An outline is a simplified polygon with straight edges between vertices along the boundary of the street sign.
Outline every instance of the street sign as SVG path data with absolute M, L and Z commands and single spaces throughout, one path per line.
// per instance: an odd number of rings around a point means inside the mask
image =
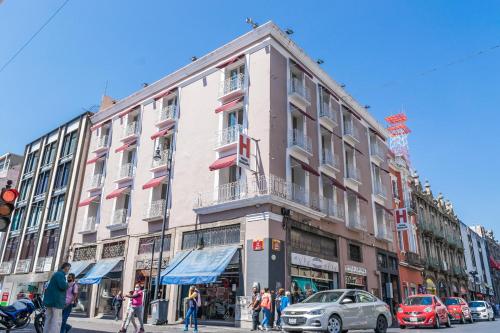
M 261 239 L 254 239 L 252 245 L 254 251 L 262 251 L 264 248 L 264 241 Z
M 252 171 L 251 164 L 251 140 L 249 136 L 243 133 L 240 133 L 238 138 L 237 155 L 236 163 L 239 167 Z
M 396 230 L 399 231 L 408 230 L 409 228 L 408 217 L 406 208 L 402 208 L 400 209 L 396 209 L 395 212 L 396 226 Z

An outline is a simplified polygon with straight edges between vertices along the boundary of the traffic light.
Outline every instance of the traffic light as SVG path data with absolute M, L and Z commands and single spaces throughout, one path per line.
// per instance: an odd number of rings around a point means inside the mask
M 6 187 L 1 190 L 0 199 L 0 232 L 5 232 L 7 231 L 11 221 L 10 219 L 12 212 L 14 209 L 14 203 L 17 198 L 19 194 L 16 189 L 11 188 L 12 181 L 8 180 Z

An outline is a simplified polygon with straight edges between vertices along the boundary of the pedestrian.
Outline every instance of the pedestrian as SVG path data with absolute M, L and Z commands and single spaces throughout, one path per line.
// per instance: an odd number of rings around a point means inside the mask
M 184 331 L 188 331 L 190 320 L 192 324 L 194 321 L 194 328 L 193 332 L 196 333 L 198 332 L 198 321 L 197 323 L 198 308 L 201 304 L 201 297 L 199 292 L 194 285 L 190 287 L 187 302 L 188 300 L 188 308 L 187 313 L 185 317 L 185 324 Z
M 112 301 L 112 305 L 114 312 L 115 317 L 115 321 L 118 321 L 123 303 L 123 296 L 121 290 L 118 290 L 116 294 L 113 298 Z
M 282 299 L 286 298 L 285 297 L 283 288 L 279 288 L 278 291 L 275 301 L 276 314 L 277 314 L 276 324 L 277 328 L 281 330 L 281 305 Z
M 62 312 L 62 320 L 60 333 L 65 333 L 69 332 L 72 326 L 66 323 L 72 311 L 73 307 L 75 307 L 78 301 L 78 286 L 75 280 L 75 274 L 69 273 L 67 278 L 68 286 L 66 293 L 66 301 L 65 306 Z
M 44 293 L 44 299 L 43 301 L 46 308 L 45 312 L 44 333 L 55 333 L 61 331 L 62 317 L 62 310 L 64 309 L 66 301 L 66 293 L 68 286 L 66 276 L 72 266 L 68 263 L 63 263 L 58 271 L 53 274 Z
M 306 290 L 306 297 L 305 297 L 306 299 L 313 295 L 314 293 L 314 291 L 310 288 Z
M 295 285 L 293 289 L 292 302 L 292 304 L 294 304 L 302 302 L 304 299 L 301 291 L 297 285 Z
M 122 326 L 119 332 L 126 332 L 130 323 L 132 323 L 135 333 L 138 329 L 137 324 L 136 325 L 135 319 L 134 310 L 132 307 L 132 300 L 134 300 L 130 297 L 133 295 L 134 291 L 130 291 L 129 293 L 130 299 L 128 302 L 128 304 L 126 312 L 124 319 L 122 323 Z M 122 297 L 122 301 L 123 303 L 123 299 Z
M 270 317 L 270 323 L 269 323 L 271 328 L 274 328 L 275 322 L 275 316 L 276 308 L 275 304 L 276 300 L 276 292 L 273 290 L 270 291 L 271 298 L 271 302 Z
M 252 294 L 252 300 L 249 306 L 252 312 L 252 327 L 251 331 L 255 331 L 260 328 L 259 327 L 259 317 L 261 309 L 261 296 L 259 292 L 259 288 L 258 284 L 254 284 L 253 288 L 252 289 L 253 293 Z
M 143 292 L 140 285 L 136 283 L 134 291 L 125 296 L 126 297 L 131 299 L 131 306 L 132 318 L 134 316 L 138 318 L 140 327 L 139 333 L 144 333 L 143 312 L 144 308 L 143 303 Z M 128 327 L 127 319 L 120 331 L 121 332 L 126 332 L 126 327 Z M 129 319 L 130 315 L 129 313 L 126 318 Z
M 269 291 L 269 288 L 264 288 L 262 296 L 261 305 L 264 317 L 262 323 L 262 325 L 266 331 L 270 331 L 271 308 L 271 295 Z

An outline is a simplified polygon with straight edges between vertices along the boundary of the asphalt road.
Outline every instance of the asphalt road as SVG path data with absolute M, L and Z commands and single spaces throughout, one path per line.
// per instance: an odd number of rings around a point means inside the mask
M 438 330 L 427 328 L 410 328 L 402 330 L 397 328 L 389 329 L 388 332 L 393 333 L 429 333 L 433 332 L 452 333 L 500 333 L 500 319 L 493 322 L 476 322 L 473 324 L 467 324 L 463 325 L 457 324 L 453 324 L 451 328 L 442 328 Z M 119 324 L 108 320 L 97 319 L 91 320 L 87 319 L 83 320 L 70 318 L 70 322 L 74 327 L 69 333 L 87 333 L 110 332 L 118 332 Z M 199 333 L 236 333 L 249 332 L 249 330 L 232 328 L 233 327 L 199 326 Z M 146 325 L 146 332 L 182 333 L 182 326 L 152 326 Z M 21 333 L 34 332 L 34 328 L 29 328 L 22 330 L 14 331 L 11 333 Z M 373 332 L 373 330 L 365 331 L 351 331 L 358 333 Z M 129 328 L 128 333 L 134 333 L 133 329 Z

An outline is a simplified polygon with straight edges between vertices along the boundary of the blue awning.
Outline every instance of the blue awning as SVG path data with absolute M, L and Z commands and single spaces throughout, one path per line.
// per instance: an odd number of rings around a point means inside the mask
M 71 262 L 71 268 L 69 272 L 70 273 L 72 273 L 77 277 L 91 264 L 95 261 L 89 260 L 81 260 L 83 261 L 79 261 Z
M 186 253 L 182 253 L 175 256 L 172 262 L 162 273 L 161 284 L 173 284 L 180 285 L 201 284 L 210 283 L 216 281 L 219 275 L 224 271 L 238 249 L 238 246 L 225 246 L 223 247 L 216 247 L 199 250 L 194 250 Z
M 122 258 L 112 258 L 110 259 L 103 259 L 98 261 L 87 273 L 83 278 L 79 279 L 78 284 L 96 284 L 100 283 L 102 278 L 107 274 L 119 263 L 124 259 Z

